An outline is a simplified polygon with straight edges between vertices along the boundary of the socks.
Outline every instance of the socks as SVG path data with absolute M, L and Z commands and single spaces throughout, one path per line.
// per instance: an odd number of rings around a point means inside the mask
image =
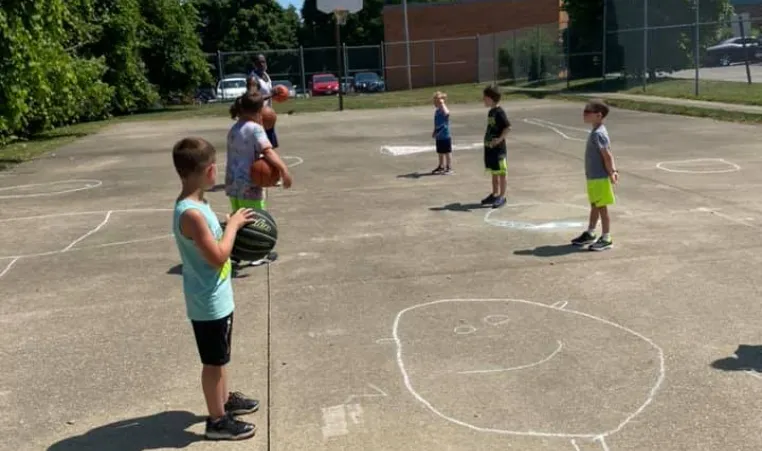
M 604 233 L 603 235 L 602 233 L 602 238 L 607 241 L 611 240 L 610 239 L 610 233 Z
M 595 236 L 595 228 L 592 228 L 587 230 L 588 234 Z

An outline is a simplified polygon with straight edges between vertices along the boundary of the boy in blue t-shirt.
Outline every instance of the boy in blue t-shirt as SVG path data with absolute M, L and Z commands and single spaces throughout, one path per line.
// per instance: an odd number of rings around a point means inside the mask
M 202 387 L 209 415 L 206 422 L 205 438 L 220 440 L 237 440 L 252 437 L 255 433 L 255 425 L 237 420 L 232 416 L 255 412 L 259 406 L 259 401 L 246 398 L 242 393 L 227 391 L 228 384 L 226 366 L 230 362 L 234 301 L 231 280 L 231 268 L 230 255 L 237 231 L 253 218 L 253 211 L 249 209 L 240 209 L 230 216 L 224 233 L 219 221 L 204 197 L 204 192 L 215 185 L 217 173 L 215 148 L 202 138 L 185 138 L 176 143 L 173 149 L 173 163 L 182 183 L 182 190 L 175 203 L 173 222 L 173 232 L 182 262 L 183 286 L 187 316 L 191 321 L 202 365 Z
M 447 98 L 447 94 L 437 91 L 434 95 L 433 102 L 436 109 L 434 117 L 434 129 L 432 136 L 435 140 L 438 157 L 438 167 L 432 171 L 432 174 L 439 175 L 439 174 L 448 175 L 453 174 L 452 165 L 452 146 L 449 123 L 450 113 L 445 103 Z

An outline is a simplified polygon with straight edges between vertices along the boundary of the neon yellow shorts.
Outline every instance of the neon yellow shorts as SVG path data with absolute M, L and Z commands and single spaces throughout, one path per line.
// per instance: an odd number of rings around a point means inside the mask
M 234 212 L 241 208 L 250 208 L 255 209 L 266 210 L 266 202 L 264 199 L 260 200 L 238 199 L 240 198 L 229 197 L 230 201 L 233 213 Z
M 609 178 L 600 178 L 598 179 L 591 179 L 587 180 L 587 191 L 590 204 L 596 207 L 602 207 L 615 204 L 615 197 L 613 187 Z

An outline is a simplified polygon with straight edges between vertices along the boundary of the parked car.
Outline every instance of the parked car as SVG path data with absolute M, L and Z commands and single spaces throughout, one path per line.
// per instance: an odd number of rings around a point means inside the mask
M 280 85 L 281 85 L 285 86 L 288 90 L 290 99 L 291 98 L 295 98 L 296 96 L 296 88 L 290 81 L 286 80 L 273 80 L 272 83 L 273 87 Z
M 247 82 L 245 77 L 228 77 L 219 81 L 217 85 L 217 99 L 222 100 L 229 100 L 234 99 L 246 93 Z
M 342 81 L 341 86 L 342 93 L 347 94 L 355 92 L 354 79 L 354 77 L 349 76 L 347 77 L 342 77 Z
M 746 38 L 734 37 L 723 41 L 706 49 L 706 60 L 709 65 L 729 66 L 734 63 L 745 61 L 747 53 L 750 61 L 758 61 L 762 60 L 762 41 L 757 38 Z M 744 50 L 744 41 L 746 46 Z
M 363 72 L 355 74 L 355 88 L 357 92 L 383 92 L 385 89 L 385 82 L 379 75 L 373 72 Z
M 311 96 L 324 95 L 334 95 L 338 94 L 339 86 L 339 80 L 335 75 L 328 73 L 323 74 L 317 74 L 313 75 L 309 84 L 309 89 Z

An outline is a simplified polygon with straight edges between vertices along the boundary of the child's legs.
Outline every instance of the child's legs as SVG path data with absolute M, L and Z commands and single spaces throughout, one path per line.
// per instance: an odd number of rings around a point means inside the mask
M 228 389 L 227 384 L 227 373 L 225 367 L 230 361 L 233 318 L 233 313 L 221 319 L 209 321 L 193 321 L 192 323 L 199 353 L 203 365 L 202 374 L 202 387 L 210 418 L 215 419 L 220 418 L 225 414 L 224 405 L 227 400 Z
M 438 153 L 438 167 L 443 168 L 444 166 L 445 155 L 441 153 Z
M 492 193 L 495 197 L 499 195 L 499 175 L 497 175 L 493 173 L 492 176 Z
M 607 207 L 603 206 L 598 209 L 600 213 L 602 229 L 602 233 L 605 235 L 610 233 L 610 219 Z
M 591 204 L 591 207 L 589 217 L 589 224 L 588 229 L 589 231 L 593 231 L 596 229 L 597 225 L 599 219 L 600 211 L 595 205 Z
M 447 153 L 445 154 L 444 155 L 445 163 L 445 167 L 447 168 L 451 168 L 452 166 L 452 155 L 451 153 Z
M 590 227 L 592 230 L 596 227 L 599 216 L 602 224 L 602 232 L 606 234 L 610 233 L 610 217 L 606 206 L 615 204 L 615 198 L 612 184 L 608 178 L 602 178 L 600 179 L 587 180 L 588 197 L 591 204 Z
M 499 159 L 496 163 L 496 169 L 492 169 L 493 179 L 493 194 L 499 197 L 504 197 L 506 192 L 507 186 L 507 162 L 505 157 L 499 157 Z

